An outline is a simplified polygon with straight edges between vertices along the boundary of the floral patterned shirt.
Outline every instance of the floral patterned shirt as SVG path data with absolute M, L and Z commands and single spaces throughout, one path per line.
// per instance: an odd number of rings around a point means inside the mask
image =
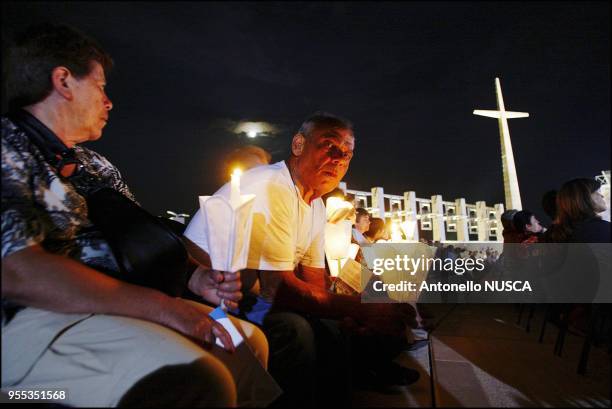
M 57 172 L 47 161 L 36 145 L 31 142 L 24 130 L 8 118 L 2 117 L 1 122 L 2 173 L 1 210 L 2 258 L 25 248 L 38 244 L 51 253 L 63 255 L 79 261 L 100 271 L 112 274 L 119 271 L 119 267 L 107 242 L 89 220 L 86 201 L 69 182 L 60 177 Z M 120 192 L 130 199 L 135 200 L 117 168 L 101 155 L 85 147 L 75 146 L 75 158 L 82 163 L 87 172 L 96 176 L 106 185 Z M 3 316 L 6 306 L 11 304 L 3 299 Z

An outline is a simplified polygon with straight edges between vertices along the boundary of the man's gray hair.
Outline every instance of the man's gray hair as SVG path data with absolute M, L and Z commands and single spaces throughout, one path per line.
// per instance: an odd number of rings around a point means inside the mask
M 353 125 L 349 120 L 327 112 L 317 111 L 306 119 L 301 126 L 298 132 L 308 138 L 314 130 L 323 127 L 329 129 L 345 129 L 350 130 L 353 134 Z

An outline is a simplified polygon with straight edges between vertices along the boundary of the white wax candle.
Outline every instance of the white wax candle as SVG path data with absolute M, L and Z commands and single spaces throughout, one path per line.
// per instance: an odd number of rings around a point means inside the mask
M 343 200 L 337 197 L 328 197 L 326 204 L 326 213 L 327 221 L 333 223 L 343 220 L 349 216 L 353 207 L 350 203 Z
M 327 223 L 324 229 L 325 249 L 325 253 L 329 258 L 334 260 L 346 258 L 348 253 L 351 240 L 351 223 L 348 221 L 341 221 L 335 224 L 331 223 Z
M 232 174 L 231 177 L 230 203 L 235 207 L 239 206 L 240 202 L 240 177 L 241 173 L 240 169 L 235 169 Z
M 349 246 L 349 248 L 348 257 L 353 260 L 355 260 L 355 258 L 360 248 L 358 244 L 352 243 Z

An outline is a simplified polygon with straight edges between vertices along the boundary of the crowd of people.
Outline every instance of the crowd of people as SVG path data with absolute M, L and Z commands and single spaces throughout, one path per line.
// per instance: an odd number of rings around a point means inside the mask
M 568 298 L 580 288 L 582 292 L 590 287 L 590 294 L 596 293 L 600 281 L 598 267 L 593 264 L 595 257 L 591 246 L 611 242 L 610 222 L 602 219 L 599 215 L 607 209 L 607 204 L 601 190 L 601 183 L 595 179 L 578 178 L 565 182 L 558 190 L 550 190 L 543 195 L 541 203 L 543 210 L 552 222 L 548 227 L 544 226 L 530 210 L 508 210 L 501 216 L 504 229 L 504 249 L 498 270 L 524 271 L 529 276 L 536 278 L 550 274 L 550 270 L 557 271 L 564 271 L 562 260 L 567 258 L 563 243 L 581 243 L 588 247 L 578 247 L 573 249 L 570 266 L 565 274 L 559 274 L 558 287 L 548 285 L 548 293 L 563 295 Z M 587 335 L 592 304 L 564 302 L 550 305 L 547 311 L 547 319 L 559 324 L 564 320 L 571 331 L 579 335 Z M 546 295 L 546 289 L 539 284 L 538 289 L 542 295 Z M 534 244 L 539 245 L 535 250 L 531 250 Z M 550 297 L 548 301 L 559 301 Z
M 610 243 L 610 223 L 598 215 L 608 209 L 601 188 L 600 182 L 595 179 L 585 178 L 577 178 L 564 183 L 558 191 L 552 190 L 545 193 L 542 199 L 542 208 L 552 221 L 550 228 L 544 226 L 530 210 L 507 210 L 502 216 L 504 243 L 553 243 L 560 242 L 583 243 Z
M 256 194 L 247 269 L 234 273 L 212 270 L 209 250 L 212 245 L 203 234 L 206 222 L 198 211 L 179 238 L 141 208 L 118 170 L 108 159 L 80 144 L 101 138 L 113 105 L 105 91 L 107 73 L 114 64 L 109 54 L 94 40 L 72 27 L 44 24 L 29 28 L 17 37 L 7 56 L 9 111 L 2 121 L 2 390 L 60 388 L 67 391 L 64 403 L 73 406 L 313 406 L 317 404 L 348 403 L 350 388 L 410 384 L 418 380 L 418 371 L 398 365 L 392 359 L 407 346 L 406 327 L 415 325 L 415 308 L 405 304 L 363 304 L 359 296 L 331 292 L 325 264 L 323 236 L 325 209 L 321 197 L 336 187 L 347 171 L 356 141 L 350 121 L 322 111 L 309 116 L 292 138 L 289 158 L 269 165 L 270 157 L 255 148 L 245 153 L 253 167 L 242 175 L 241 192 Z M 230 319 L 245 342 L 241 344 L 215 317 L 221 303 L 230 311 Z M 139 223 L 118 216 L 117 206 L 130 210 Z M 230 187 L 226 184 L 215 195 L 230 196 Z M 138 270 L 143 265 L 157 273 Z
M 418 327 L 418 312 L 414 305 L 397 303 L 362 303 L 360 295 L 333 292 L 324 254 L 325 207 L 322 198 L 336 188 L 348 170 L 356 141 L 351 121 L 320 111 L 308 117 L 292 136 L 289 158 L 275 163 L 263 149 L 251 146 L 231 153 L 226 165 L 231 168 L 239 161 L 245 171 L 240 182 L 242 194 L 255 194 L 247 269 L 234 273 L 213 270 L 209 254 L 216 241 L 206 236 L 206 220 L 198 210 L 184 231 L 167 231 L 146 215 L 118 170 L 108 159 L 80 144 L 101 138 L 113 105 L 105 91 L 107 73 L 114 64 L 109 54 L 94 40 L 72 27 L 46 24 L 30 27 L 17 37 L 7 57 L 10 112 L 2 120 L 2 391 L 31 388 L 68 390 L 64 403 L 73 406 L 311 406 L 349 403 L 351 388 L 412 384 L 420 377 L 416 370 L 398 365 L 393 359 L 411 344 L 407 329 Z M 596 217 L 604 204 L 595 181 L 581 179 L 565 183 L 557 193 L 555 222 L 548 230 L 543 229 L 533 214 L 522 210 L 512 216 L 513 234 L 505 230 L 503 235 L 525 244 L 540 241 L 610 241 L 609 224 Z M 126 255 L 134 247 L 128 234 L 119 241 L 107 231 L 139 231 L 124 219 L 118 227 L 107 216 L 119 205 L 131 207 L 144 225 L 145 244 L 134 256 L 148 266 L 164 265 L 170 257 L 176 262 L 160 277 L 138 271 L 138 263 Z M 353 241 L 361 245 L 390 239 L 390 224 L 358 207 L 355 213 Z M 231 321 L 244 340 L 242 346 L 216 318 L 213 311 L 223 303 Z M 493 264 L 499 256 L 492 249 L 480 254 L 452 249 L 460 257 L 487 257 Z M 153 231 L 165 236 L 170 250 L 157 245 Z M 214 194 L 230 198 L 231 186 L 227 183 Z

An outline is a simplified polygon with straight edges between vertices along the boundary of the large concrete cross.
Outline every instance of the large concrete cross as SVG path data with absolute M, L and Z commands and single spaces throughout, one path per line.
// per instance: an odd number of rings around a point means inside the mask
M 528 117 L 529 113 L 505 111 L 504 103 L 499 78 L 495 78 L 497 105 L 498 110 L 474 110 L 472 114 L 498 119 L 501 143 L 501 153 L 503 173 L 506 210 L 513 209 L 522 210 L 522 205 L 514 158 L 507 119 L 521 118 Z

